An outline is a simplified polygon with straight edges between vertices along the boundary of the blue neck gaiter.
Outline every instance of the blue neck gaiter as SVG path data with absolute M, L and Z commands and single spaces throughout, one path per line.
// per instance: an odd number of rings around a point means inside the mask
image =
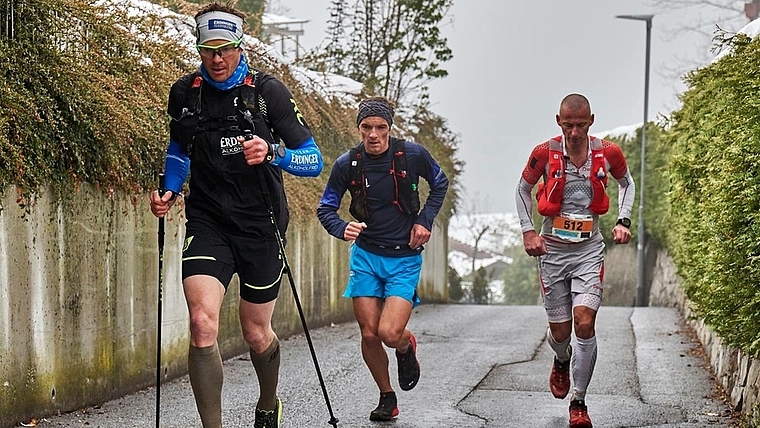
M 231 76 L 223 82 L 218 82 L 212 79 L 207 72 L 202 63 L 200 67 L 201 74 L 204 80 L 219 90 L 228 90 L 242 84 L 249 71 L 245 56 L 241 53 L 239 64 Z

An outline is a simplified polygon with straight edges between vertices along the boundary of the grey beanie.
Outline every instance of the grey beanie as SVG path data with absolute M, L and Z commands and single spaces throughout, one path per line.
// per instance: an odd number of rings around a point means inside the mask
M 367 99 L 369 100 L 364 100 L 359 104 L 356 123 L 357 127 L 365 118 L 374 116 L 383 118 L 387 121 L 389 126 L 393 126 L 393 110 L 388 102 L 380 99 Z

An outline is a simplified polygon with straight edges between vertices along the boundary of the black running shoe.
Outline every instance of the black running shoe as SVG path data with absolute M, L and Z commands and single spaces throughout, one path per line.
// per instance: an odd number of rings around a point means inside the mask
M 373 421 L 389 421 L 399 414 L 396 395 L 394 391 L 381 393 L 380 397 L 379 404 L 370 414 L 369 420 Z
M 279 428 L 282 417 L 282 404 L 278 396 L 276 399 L 276 409 L 267 411 L 256 408 L 255 413 L 255 417 L 254 428 Z
M 420 377 L 420 368 L 419 363 L 416 357 L 416 352 L 417 344 L 415 336 L 412 334 L 410 337 L 410 345 L 407 351 L 403 355 L 397 351 L 395 352 L 398 364 L 398 375 L 400 388 L 405 391 L 409 391 L 415 387 Z

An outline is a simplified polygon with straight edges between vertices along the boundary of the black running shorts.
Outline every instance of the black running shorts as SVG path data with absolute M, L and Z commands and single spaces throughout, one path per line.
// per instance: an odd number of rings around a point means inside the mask
M 226 290 L 234 273 L 238 274 L 240 285 L 240 296 L 243 300 L 253 303 L 266 303 L 276 299 L 285 267 L 277 241 L 228 234 L 209 224 L 201 221 L 188 221 L 186 225 L 186 236 L 183 248 L 182 263 L 182 279 L 195 275 L 207 275 L 217 278 Z

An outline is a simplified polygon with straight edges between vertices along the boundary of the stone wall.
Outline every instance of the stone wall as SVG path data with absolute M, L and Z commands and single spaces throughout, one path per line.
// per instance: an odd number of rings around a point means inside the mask
M 96 404 L 155 384 L 158 305 L 158 274 L 157 219 L 150 214 L 146 196 L 135 200 L 118 194 L 106 194 L 89 186 L 84 186 L 58 203 L 46 194 L 30 202 L 27 210 L 18 205 L 15 188 L 7 189 L 2 196 L 0 216 L 0 426 L 15 426 L 21 421 Z M 328 236 L 315 218 L 292 221 L 288 236 L 287 257 L 293 273 L 293 280 L 310 329 L 354 319 L 350 300 L 341 297 L 347 277 L 348 244 Z M 181 285 L 180 261 L 184 232 L 181 206 L 176 206 L 166 220 L 161 304 L 162 308 L 161 374 L 166 381 L 186 373 L 186 354 L 189 342 L 188 316 Z M 437 225 L 424 256 L 420 295 L 427 302 L 445 302 L 447 295 L 445 226 Z M 225 358 L 247 352 L 240 333 L 237 306 L 237 280 L 233 279 L 223 305 L 219 343 Z M 282 338 L 303 332 L 289 280 L 284 278 L 273 322 L 274 329 Z
M 717 379 L 727 393 L 732 407 L 745 415 L 750 426 L 760 426 L 760 362 L 740 350 L 724 346 L 720 337 L 715 334 L 703 321 L 695 317 L 690 309 L 690 302 L 684 293 L 672 259 L 664 252 L 660 252 L 657 256 L 649 298 L 651 306 L 659 306 L 674 307 L 680 309 L 687 322 L 696 332 L 706 352 Z

